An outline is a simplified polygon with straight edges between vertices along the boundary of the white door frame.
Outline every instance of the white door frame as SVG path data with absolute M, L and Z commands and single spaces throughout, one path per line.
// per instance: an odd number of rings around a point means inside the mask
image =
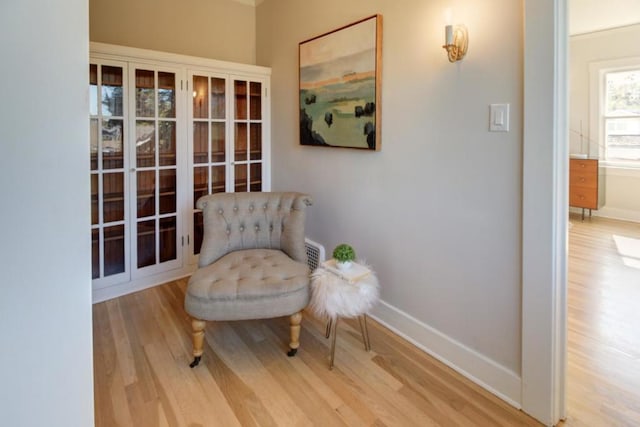
M 568 231 L 568 109 L 567 45 L 568 41 L 567 0 L 524 0 L 524 124 L 523 139 L 522 324 L 522 409 L 547 425 L 552 425 L 565 417 L 567 241 Z

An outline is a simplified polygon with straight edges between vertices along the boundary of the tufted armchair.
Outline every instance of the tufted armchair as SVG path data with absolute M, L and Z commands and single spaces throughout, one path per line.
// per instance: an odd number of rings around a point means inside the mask
M 294 356 L 299 346 L 300 325 L 302 317 L 301 311 L 309 303 L 309 271 L 306 261 L 306 251 L 304 242 L 305 208 L 313 203 L 309 195 L 290 192 L 219 193 L 202 197 L 197 201 L 196 207 L 203 210 L 204 236 L 197 269 L 188 282 L 185 298 L 185 308 L 192 318 L 194 360 L 190 366 L 195 367 L 201 359 L 203 351 L 205 322 L 256 319 L 290 316 L 290 345 L 289 356 Z

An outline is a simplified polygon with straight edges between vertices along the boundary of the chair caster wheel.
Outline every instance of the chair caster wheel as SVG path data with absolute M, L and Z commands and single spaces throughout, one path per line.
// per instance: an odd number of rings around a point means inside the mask
M 201 356 L 196 356 L 189 366 L 192 368 L 196 367 L 199 363 L 201 359 Z
M 290 349 L 287 353 L 287 356 L 290 357 L 292 357 L 296 355 L 297 351 L 297 349 L 292 349 L 294 348 Z

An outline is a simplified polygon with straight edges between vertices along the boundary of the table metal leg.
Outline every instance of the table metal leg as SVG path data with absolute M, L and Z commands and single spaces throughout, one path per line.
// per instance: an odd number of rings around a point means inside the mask
M 370 345 L 368 330 L 367 325 L 367 318 L 366 314 L 361 315 L 363 316 L 358 316 L 359 323 L 362 337 L 364 345 L 366 351 L 370 351 L 371 348 Z
M 326 325 L 325 336 L 327 338 L 331 338 L 330 361 L 329 368 L 333 370 L 334 364 L 336 343 L 337 339 L 338 317 L 334 318 L 336 319 L 329 318 Z M 367 318 L 366 313 L 358 317 L 359 324 L 363 341 L 364 346 L 366 351 L 370 351 L 371 349 L 369 336 L 368 331 L 367 322 Z
M 334 363 L 334 359 L 336 342 L 337 334 L 338 319 L 337 317 L 333 320 L 332 318 L 331 327 L 331 332 L 332 336 L 331 347 L 330 364 L 329 368 L 333 370 Z
M 325 338 L 329 339 L 331 330 L 332 324 L 332 318 L 329 318 L 326 325 L 325 336 Z

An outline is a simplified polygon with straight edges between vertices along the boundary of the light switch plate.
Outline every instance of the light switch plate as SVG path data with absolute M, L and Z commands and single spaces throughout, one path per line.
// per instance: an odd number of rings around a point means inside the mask
M 489 130 L 493 132 L 509 132 L 509 104 L 490 104 L 490 123 Z

